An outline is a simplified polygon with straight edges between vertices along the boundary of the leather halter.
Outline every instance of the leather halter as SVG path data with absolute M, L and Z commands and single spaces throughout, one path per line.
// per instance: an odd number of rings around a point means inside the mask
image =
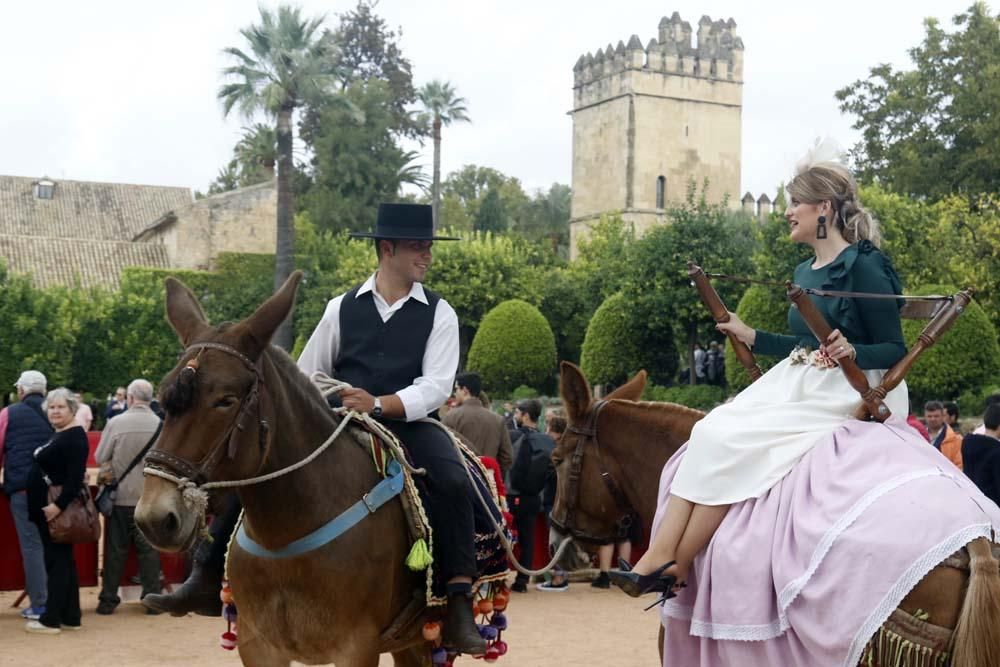
M 638 516 L 618 484 L 604 464 L 597 432 L 597 425 L 600 412 L 607 404 L 607 400 L 599 400 L 592 405 L 585 427 L 569 426 L 568 431 L 578 436 L 576 448 L 570 460 L 570 469 L 565 502 L 566 510 L 563 518 L 557 519 L 554 515 L 550 517 L 551 523 L 559 532 L 571 535 L 575 540 L 604 544 L 621 541 L 627 538 Z M 574 526 L 574 517 L 579 498 L 582 467 L 585 446 L 592 441 L 602 479 L 621 513 L 620 517 L 616 520 L 614 533 L 609 535 L 591 535 Z
M 251 412 L 255 412 L 255 417 L 259 425 L 259 440 L 261 448 L 264 452 L 261 463 L 261 469 L 266 461 L 270 446 L 269 425 L 266 419 L 261 416 L 261 402 L 266 399 L 263 379 L 257 365 L 248 357 L 231 346 L 215 342 L 200 342 L 188 346 L 184 352 L 185 356 L 193 350 L 199 350 L 198 354 L 188 361 L 182 372 L 198 373 L 198 358 L 204 349 L 218 350 L 238 359 L 254 374 L 252 386 L 246 397 L 242 400 L 239 412 L 219 441 L 199 462 L 192 463 L 183 458 L 155 448 L 147 454 L 147 465 L 152 464 L 189 480 L 200 486 L 209 480 L 212 472 L 222 460 L 220 453 L 225 444 L 226 456 L 231 460 L 235 458 L 240 438 L 245 429 Z

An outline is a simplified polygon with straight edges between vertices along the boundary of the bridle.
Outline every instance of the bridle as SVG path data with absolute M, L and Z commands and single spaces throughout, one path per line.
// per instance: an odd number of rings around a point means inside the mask
M 604 544 L 626 540 L 638 516 L 618 484 L 605 465 L 601 452 L 597 431 L 597 425 L 600 412 L 607 404 L 607 400 L 599 400 L 592 405 L 585 427 L 569 426 L 568 431 L 578 436 L 575 450 L 571 456 L 568 483 L 566 487 L 565 512 L 563 517 L 558 518 L 553 514 L 550 519 L 553 526 L 559 533 L 571 535 L 574 539 L 585 542 Z M 575 527 L 574 520 L 579 498 L 583 458 L 586 445 L 592 441 L 602 479 L 622 515 L 615 522 L 614 533 L 609 535 L 593 535 Z
M 248 424 L 256 420 L 259 426 L 259 443 L 263 454 L 258 473 L 267 460 L 271 443 L 269 423 L 261 414 L 261 405 L 266 399 L 263 379 L 257 364 L 244 354 L 229 345 L 215 342 L 199 342 L 185 348 L 184 355 L 198 349 L 198 354 L 188 360 L 180 372 L 194 374 L 198 372 L 200 355 L 206 349 L 221 351 L 242 361 L 245 367 L 253 373 L 253 381 L 250 391 L 242 400 L 239 412 L 222 437 L 200 461 L 193 463 L 181 457 L 156 449 L 149 450 L 145 467 L 160 470 L 190 481 L 198 488 L 210 480 L 212 472 L 223 459 L 223 450 L 230 461 L 235 458 L 241 437 Z

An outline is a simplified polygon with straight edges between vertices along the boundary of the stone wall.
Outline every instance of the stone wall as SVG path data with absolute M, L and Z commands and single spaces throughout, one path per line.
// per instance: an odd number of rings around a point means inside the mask
M 200 199 L 185 207 L 176 210 L 152 227 L 143 232 L 136 240 L 165 244 L 170 266 L 185 269 L 210 270 L 220 252 L 259 253 L 274 254 L 276 239 L 276 188 L 272 181 Z

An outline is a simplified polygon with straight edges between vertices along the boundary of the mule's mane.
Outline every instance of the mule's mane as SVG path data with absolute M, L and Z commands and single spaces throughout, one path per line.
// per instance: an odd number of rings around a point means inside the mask
M 269 345 L 265 350 L 264 355 L 271 363 L 272 368 L 281 377 L 284 386 L 281 401 L 290 405 L 317 407 L 333 421 L 333 415 L 319 390 L 298 366 L 288 353 L 275 345 Z M 272 391 L 272 401 L 278 402 L 279 396 L 274 396 Z
M 648 413 L 655 417 L 664 417 L 691 418 L 695 420 L 699 420 L 705 416 L 705 412 L 674 403 L 643 401 L 632 401 L 624 399 L 610 399 L 607 403 L 621 406 L 644 413 Z

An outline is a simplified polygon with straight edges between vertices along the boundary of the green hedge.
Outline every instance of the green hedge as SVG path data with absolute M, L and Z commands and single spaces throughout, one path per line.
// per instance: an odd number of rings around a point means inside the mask
M 710 385 L 680 385 L 669 387 L 648 384 L 643 392 L 642 400 L 675 403 L 699 410 L 708 411 L 725 401 L 727 397 L 727 390 L 722 387 Z
M 632 326 L 629 306 L 623 294 L 619 293 L 608 298 L 595 312 L 587 328 L 581 351 L 581 364 L 583 372 L 592 384 L 622 384 L 632 375 L 640 369 L 640 351 L 636 342 L 636 336 Z
M 735 311 L 742 321 L 753 328 L 777 333 L 788 333 L 787 317 L 790 304 L 780 290 L 755 285 L 746 290 Z M 725 353 L 726 378 L 729 390 L 735 393 L 749 385 L 749 376 L 736 357 L 731 345 L 727 339 Z M 779 362 L 780 357 L 757 356 L 757 363 L 765 372 Z
M 911 398 L 916 407 L 928 400 L 954 400 L 964 393 L 979 394 L 989 385 L 995 385 L 1000 371 L 1000 346 L 997 341 L 997 332 L 981 306 L 973 301 L 948 332 L 932 347 L 924 352 L 908 374 L 906 379 Z M 927 322 L 923 320 L 903 320 L 904 336 L 908 347 L 912 346 Z M 913 295 L 952 294 L 957 290 L 952 286 L 929 285 L 912 291 Z
M 484 388 L 490 394 L 505 395 L 519 385 L 541 387 L 554 373 L 556 366 L 555 339 L 548 323 L 537 308 L 524 301 L 513 299 L 499 304 L 484 316 L 470 348 L 467 366 L 468 370 L 478 372 L 482 376 Z

